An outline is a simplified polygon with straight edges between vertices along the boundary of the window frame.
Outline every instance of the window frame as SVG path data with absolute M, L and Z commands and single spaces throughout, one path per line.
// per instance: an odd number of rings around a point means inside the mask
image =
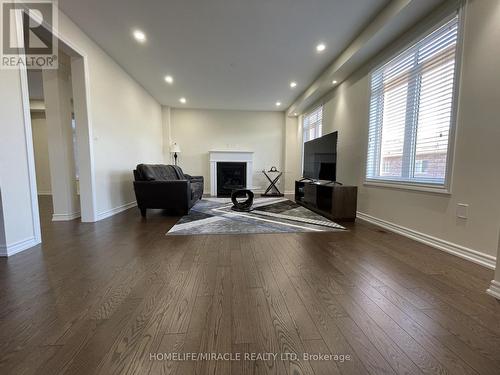
M 456 143 L 456 131 L 458 124 L 458 105 L 460 94 L 460 89 L 461 67 L 463 56 L 464 8 L 460 6 L 420 34 L 395 52 L 374 67 L 369 73 L 370 83 L 368 102 L 368 124 L 370 123 L 371 101 L 372 97 L 371 84 L 371 78 L 375 72 L 395 58 L 409 50 L 413 46 L 456 17 L 457 17 L 457 40 L 454 67 L 454 85 L 452 95 L 449 136 L 448 135 L 447 159 L 444 182 L 436 184 L 428 182 L 404 180 L 399 177 L 393 178 L 380 176 L 376 177 L 368 177 L 368 168 L 369 148 L 367 144 L 366 151 L 364 181 L 364 185 L 369 186 L 375 186 L 443 194 L 451 194 L 454 165 L 454 155 Z M 380 153 L 380 147 L 378 147 L 377 153 Z

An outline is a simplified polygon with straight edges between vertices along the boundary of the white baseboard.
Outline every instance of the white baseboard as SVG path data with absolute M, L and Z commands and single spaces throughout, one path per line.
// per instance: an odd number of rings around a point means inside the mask
M 36 239 L 34 237 L 27 239 L 16 242 L 12 244 L 2 245 L 0 245 L 0 257 L 8 257 L 28 249 L 39 244 L 41 241 Z
M 443 251 L 454 255 L 491 269 L 495 269 L 496 263 L 496 259 L 495 257 L 466 247 L 441 239 L 386 221 L 361 212 L 357 212 L 357 217 L 362 220 L 369 222 L 388 230 L 399 234 L 425 244 Z
M 500 300 L 500 282 L 495 280 L 492 280 L 490 286 L 486 291 L 486 293 L 494 297 L 499 300 Z
M 37 195 L 46 196 L 51 196 L 52 194 L 50 190 L 44 191 L 46 190 L 38 190 L 37 193 Z
M 52 217 L 52 221 L 68 221 L 73 220 L 80 217 L 82 213 L 78 212 L 73 212 L 75 213 L 65 214 L 53 214 Z
M 106 211 L 99 212 L 97 215 L 96 221 L 102 220 L 109 217 L 131 208 L 137 206 L 137 202 L 133 201 Z
M 252 189 L 253 192 L 257 195 L 257 194 L 259 195 L 265 193 L 265 189 L 261 189 L 255 190 Z M 287 194 L 287 192 L 284 192 L 282 191 L 283 194 Z M 273 191 L 274 193 L 274 190 Z

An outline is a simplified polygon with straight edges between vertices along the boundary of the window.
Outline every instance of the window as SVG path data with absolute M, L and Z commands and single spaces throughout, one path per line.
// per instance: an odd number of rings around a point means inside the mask
M 321 137 L 322 133 L 322 124 L 323 106 L 320 106 L 315 109 L 309 113 L 304 116 L 303 121 L 303 141 L 305 142 Z
M 428 166 L 428 160 L 416 160 L 415 165 L 415 173 L 426 173 Z
M 400 182 L 445 187 L 447 183 L 448 167 L 452 142 L 451 136 L 453 127 L 457 45 L 459 22 L 457 14 L 453 18 L 384 65 L 374 71 L 371 76 L 371 92 L 369 122 L 369 132 L 366 181 Z

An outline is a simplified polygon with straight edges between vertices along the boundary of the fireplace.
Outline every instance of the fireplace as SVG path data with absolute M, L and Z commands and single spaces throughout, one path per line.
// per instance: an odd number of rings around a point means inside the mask
M 218 164 L 228 163 L 230 166 L 234 165 L 238 165 L 241 171 L 241 164 L 245 164 L 245 168 L 246 174 L 242 183 L 240 183 L 244 188 L 253 189 L 253 152 L 249 151 L 235 150 L 214 150 L 209 152 L 210 176 L 210 194 L 212 197 L 219 196 L 221 192 L 218 187 L 218 181 L 220 178 L 218 172 L 219 169 Z M 230 194 L 230 191 L 223 190 L 223 195 Z M 230 181 L 229 184 L 233 184 Z
M 247 166 L 245 162 L 217 162 L 217 197 L 226 197 L 231 195 L 232 190 L 237 189 L 242 189 L 246 188 L 247 184 L 246 178 L 247 174 Z

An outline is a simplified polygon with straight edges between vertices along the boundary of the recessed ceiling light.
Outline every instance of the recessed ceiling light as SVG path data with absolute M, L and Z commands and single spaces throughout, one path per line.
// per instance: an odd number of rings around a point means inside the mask
M 293 81 L 291 83 L 290 81 L 290 86 L 291 88 L 295 88 L 297 85 L 297 83 Z
M 322 52 L 326 49 L 326 45 L 323 43 L 319 43 L 316 47 L 316 51 L 318 52 Z
M 293 114 L 294 116 L 298 116 L 298 115 L 295 111 Z
M 334 85 L 338 83 L 337 80 L 333 80 L 332 83 Z
M 173 82 L 173 77 L 169 75 L 166 75 L 168 76 L 164 76 L 166 77 L 164 78 L 167 83 L 172 84 Z
M 279 101 L 275 103 L 277 107 L 281 106 L 281 101 L 280 103 Z
M 134 38 L 139 42 L 142 43 L 146 41 L 146 37 L 145 33 L 140 30 L 134 30 L 133 33 Z
M 186 98 L 182 97 L 179 99 L 180 103 L 185 104 L 187 102 Z

